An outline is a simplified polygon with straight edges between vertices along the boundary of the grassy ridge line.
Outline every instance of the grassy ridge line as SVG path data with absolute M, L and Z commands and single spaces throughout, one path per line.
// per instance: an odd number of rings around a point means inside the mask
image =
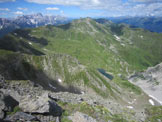
M 71 56 L 59 54 L 52 54 L 43 56 L 25 55 L 21 55 L 18 53 L 6 52 L 8 51 L 1 50 L 0 53 L 4 54 L 0 56 L 0 60 L 5 62 L 9 60 L 10 60 L 9 66 L 11 64 L 17 65 L 17 70 L 15 71 L 10 71 L 14 69 L 9 70 L 10 73 L 14 72 L 18 74 L 13 77 L 17 79 L 24 78 L 28 78 L 32 80 L 35 80 L 35 78 L 39 77 L 39 72 L 44 72 L 49 78 L 54 80 L 58 80 L 58 78 L 62 79 L 65 86 L 71 86 L 69 85 L 76 86 L 83 86 L 80 88 L 84 88 L 84 86 L 86 86 L 93 89 L 96 93 L 106 98 L 107 97 L 114 97 L 118 94 L 114 94 L 114 90 L 118 93 L 120 93 L 117 88 L 116 90 L 113 85 L 109 83 L 106 79 L 99 74 L 96 69 L 92 68 L 85 67 L 79 64 L 79 62 Z M 48 79 L 45 81 L 41 80 L 37 80 L 38 83 L 43 84 L 47 87 L 49 82 Z M 122 86 L 122 82 L 118 80 L 114 80 L 114 81 Z M 138 93 L 138 90 L 133 87 L 128 88 L 131 89 L 136 93 L 136 89 Z M 15 59 L 18 64 L 13 63 L 11 63 L 15 61 L 12 59 Z M 127 85 L 126 89 L 129 86 Z M 36 72 L 34 71 L 38 71 L 38 73 Z M 103 86 L 105 86 L 104 88 L 103 90 Z M 34 67 L 35 69 L 31 68 Z M 17 59 L 14 58 L 17 57 Z M 124 81 L 127 82 L 129 81 Z
M 113 36 L 110 36 L 112 34 L 108 33 L 107 34 L 108 36 L 105 36 L 105 33 L 102 33 L 99 31 L 93 35 L 93 36 L 83 32 L 83 33 L 72 28 L 79 28 L 77 25 L 73 26 L 75 25 L 71 26 L 66 30 L 63 29 L 58 27 L 50 27 L 50 31 L 48 26 L 47 28 L 45 27 L 39 28 L 32 34 L 35 36 L 43 35 L 44 36 L 46 35 L 49 41 L 49 45 L 46 47 L 45 47 L 48 51 L 48 53 L 52 52 L 61 53 L 65 53 L 75 57 L 83 64 L 89 67 L 99 68 L 106 68 L 108 71 L 113 72 L 119 72 L 119 68 L 122 68 L 119 63 L 119 61 L 117 62 L 114 57 L 118 56 L 116 55 L 111 51 L 109 49 L 110 42 L 114 41 Z M 106 47 L 102 47 L 104 46 L 98 44 L 97 40 L 98 40 Z M 85 23 L 81 23 L 84 24 L 85 27 Z M 47 35 L 48 33 L 48 37 Z
M 132 29 L 127 26 L 114 24 L 109 22 L 110 23 L 106 25 L 100 24 L 89 18 L 84 18 L 86 19 L 75 20 L 71 23 L 54 27 L 56 26 L 47 26 L 41 27 L 34 29 L 26 29 L 26 33 L 27 37 L 23 34 L 20 33 L 16 36 L 13 35 L 14 39 L 17 40 L 22 37 L 24 41 L 28 43 L 32 43 L 31 46 L 32 47 L 47 54 L 52 53 L 59 53 L 68 54 L 75 57 L 83 64 L 89 67 L 102 68 L 115 74 L 121 72 L 126 75 L 128 73 L 125 71 L 126 67 L 130 70 L 141 70 L 145 69 L 149 66 L 154 65 L 162 61 L 162 50 L 161 46 L 162 40 L 162 34 L 154 33 L 140 29 Z M 120 62 L 121 60 L 126 62 L 130 65 L 122 67 L 120 63 Z M 33 38 L 41 42 L 39 43 L 31 42 L 30 38 Z M 112 44 L 117 52 L 118 53 L 114 53 L 110 48 Z M 113 36 L 117 35 L 121 38 L 120 42 Z M 41 45 L 43 41 L 47 41 L 45 45 Z M 126 45 L 124 46 L 120 44 Z M 117 61 L 119 59 L 120 61 Z
M 118 47 L 119 52 L 120 56 L 126 60 L 129 64 L 133 66 L 133 68 L 139 71 L 145 69 L 150 66 L 153 66 L 161 62 L 162 60 L 162 34 L 155 33 L 151 32 L 141 29 L 131 29 L 127 27 L 126 26 L 123 30 L 123 36 L 122 34 L 121 39 L 122 41 L 126 40 L 126 43 L 130 42 L 133 44 L 128 44 L 124 47 Z

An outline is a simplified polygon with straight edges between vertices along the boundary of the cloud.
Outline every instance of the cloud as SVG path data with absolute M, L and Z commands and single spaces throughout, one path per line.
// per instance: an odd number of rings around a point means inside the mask
M 120 15 L 127 16 L 144 16 L 149 15 L 162 16 L 162 0 L 126 0 L 125 2 L 121 2 L 124 0 L 26 0 L 26 1 L 35 3 L 40 4 L 50 4 L 68 6 L 76 6 L 81 8 L 82 9 L 90 9 L 99 10 L 103 11 L 104 15 L 107 16 L 116 16 L 114 15 L 122 16 Z M 52 10 L 52 8 L 48 8 L 47 10 Z M 54 7 L 53 10 L 55 10 Z
M 148 3 L 153 3 L 162 2 L 162 0 L 133 0 L 134 3 L 135 2 Z M 131 2 L 132 0 L 128 0 Z
M 100 1 L 104 1 L 102 0 L 27 0 L 25 1 L 32 2 L 40 4 L 48 4 L 63 5 L 70 5 L 79 6 L 88 4 L 95 5 L 100 4 Z M 105 0 L 108 1 L 110 0 Z
M 56 7 L 49 7 L 45 9 L 48 10 L 55 10 L 56 11 L 60 9 Z
M 5 2 L 15 2 L 17 0 L 0 0 L 0 3 Z
M 10 9 L 6 8 L 0 8 L 0 11 L 10 11 Z
M 22 15 L 24 13 L 20 11 L 17 11 L 13 13 L 16 15 Z
M 27 2 L 31 2 L 39 4 L 52 4 L 57 5 L 72 6 L 77 6 L 83 9 L 104 9 L 109 7 L 110 8 L 114 7 L 114 6 L 116 7 L 121 4 L 122 4 L 122 1 L 120 0 L 26 0 Z
M 23 8 L 19 7 L 16 9 L 26 11 L 29 9 L 27 8 Z

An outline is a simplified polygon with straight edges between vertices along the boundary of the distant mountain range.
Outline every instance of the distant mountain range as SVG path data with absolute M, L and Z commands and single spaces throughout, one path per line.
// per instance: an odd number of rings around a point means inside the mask
M 16 18 L 12 19 L 0 18 L 0 37 L 10 32 L 11 32 L 16 29 L 31 28 L 33 28 L 46 25 L 53 25 L 64 24 L 68 22 L 69 22 L 67 18 L 60 16 L 47 16 L 47 15 L 45 16 L 40 13 L 36 13 L 38 14 L 28 15 L 26 15 L 20 16 Z
M 113 18 L 107 18 L 110 20 L 116 23 L 125 23 L 131 25 L 131 27 L 137 27 L 146 29 L 153 32 L 157 32 L 161 33 L 162 31 L 162 17 L 117 17 Z
M 33 28 L 48 25 L 54 25 L 65 24 L 71 21 L 70 19 L 65 17 L 59 16 L 54 16 L 42 15 L 41 13 L 37 13 L 37 14 L 28 15 L 24 15 L 11 19 L 4 18 L 0 18 L 0 37 L 1 37 L 9 33 L 10 32 L 14 31 L 16 29 Z M 111 24 L 111 21 L 115 23 L 123 23 L 128 24 L 133 28 L 143 28 L 148 30 L 152 32 L 156 32 L 161 33 L 162 31 L 162 17 L 110 17 L 112 18 L 107 18 L 104 20 L 112 20 L 110 21 L 105 21 L 110 23 L 108 24 Z M 100 23 L 104 23 L 103 22 L 104 19 L 98 19 L 99 24 Z

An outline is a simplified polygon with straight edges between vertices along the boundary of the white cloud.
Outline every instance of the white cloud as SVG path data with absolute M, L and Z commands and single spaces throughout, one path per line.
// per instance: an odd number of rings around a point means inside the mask
M 151 3 L 162 2 L 162 0 L 133 0 L 133 3 L 134 2 L 138 2 L 147 3 Z M 132 0 L 128 0 L 131 2 Z
M 101 1 L 111 1 L 109 0 L 27 0 L 25 1 L 32 2 L 42 4 L 49 4 L 64 5 L 70 5 L 79 6 L 88 4 L 95 5 L 100 4 Z M 117 0 L 113 0 L 115 1 Z
M 0 0 L 0 3 L 5 2 L 15 2 L 17 0 Z
M 16 15 L 22 15 L 24 13 L 20 11 L 17 11 L 13 13 Z
M 0 8 L 0 11 L 10 11 L 10 9 L 6 8 Z
M 56 7 L 49 7 L 45 9 L 48 10 L 55 10 L 56 11 L 60 9 Z
M 23 8 L 19 7 L 16 9 L 26 11 L 29 9 L 27 8 Z
M 114 16 L 116 15 L 121 16 L 119 15 L 128 16 L 126 15 L 133 16 L 138 16 L 153 15 L 162 16 L 162 0 L 129 0 L 125 2 L 122 2 L 122 0 L 27 0 L 25 1 L 41 4 L 52 4 L 56 5 L 71 6 L 77 6 L 83 9 L 98 9 L 104 11 L 104 15 L 107 16 Z M 52 8 L 49 7 L 47 10 L 52 10 Z M 54 8 L 53 8 L 54 11 L 56 9 Z
M 78 6 L 82 8 L 91 9 L 100 9 L 98 8 L 102 9 L 100 8 L 105 9 L 103 8 L 108 7 L 116 5 L 119 5 L 123 2 L 120 0 L 27 0 L 25 1 L 41 4 L 52 4 L 57 5 L 72 6 Z

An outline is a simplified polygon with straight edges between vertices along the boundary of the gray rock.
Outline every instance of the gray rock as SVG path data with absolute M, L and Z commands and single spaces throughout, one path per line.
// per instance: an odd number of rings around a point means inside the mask
M 4 96 L 2 92 L 0 92 L 0 119 L 3 119 L 4 117 L 4 113 L 5 105 L 4 100 Z
M 59 117 L 57 117 L 56 120 L 56 122 L 61 122 Z
M 0 77 L 0 88 L 3 88 L 4 86 L 5 79 L 4 78 L 1 74 Z
M 52 121 L 57 122 L 61 122 L 56 120 L 59 120 L 60 117 L 55 117 L 51 115 L 45 115 L 37 114 L 33 114 L 35 117 L 36 115 L 36 117 L 39 121 L 40 122 L 52 122 L 50 121 L 54 122 Z
M 146 71 L 138 73 L 137 74 L 137 75 L 130 76 L 130 77 L 129 81 L 138 86 L 147 94 L 148 94 L 149 97 L 150 95 L 150 99 L 154 99 L 155 105 L 162 105 L 162 97 L 161 93 L 162 93 L 161 91 L 162 87 L 162 63 L 159 64 L 153 67 L 149 67 Z
M 1 109 L 0 110 L 0 119 L 3 119 L 5 115 L 4 111 Z
M 73 113 L 75 114 L 71 117 L 70 117 L 73 122 L 97 122 L 95 119 L 87 115 L 80 112 L 75 112 L 77 113 Z
M 0 82 L 5 82 L 5 80 L 3 76 L 1 74 L 0 76 Z
M 8 95 L 4 95 L 3 92 L 0 91 L 0 119 L 3 119 L 5 114 L 4 111 L 13 111 L 13 108 L 19 104 L 15 99 Z
M 44 93 L 40 96 L 34 96 L 36 97 L 30 96 L 30 95 L 26 97 L 22 100 L 20 102 L 19 107 L 25 112 L 34 113 L 45 114 L 49 114 L 55 116 L 61 116 L 62 112 L 62 111 L 61 107 L 60 107 L 53 101 L 48 97 L 48 93 Z
M 113 122 L 110 120 L 108 120 L 108 122 Z
M 36 117 L 26 113 L 22 112 L 17 112 L 17 113 L 5 119 L 8 121 L 15 121 L 19 120 L 24 121 L 34 121 L 38 119 Z

